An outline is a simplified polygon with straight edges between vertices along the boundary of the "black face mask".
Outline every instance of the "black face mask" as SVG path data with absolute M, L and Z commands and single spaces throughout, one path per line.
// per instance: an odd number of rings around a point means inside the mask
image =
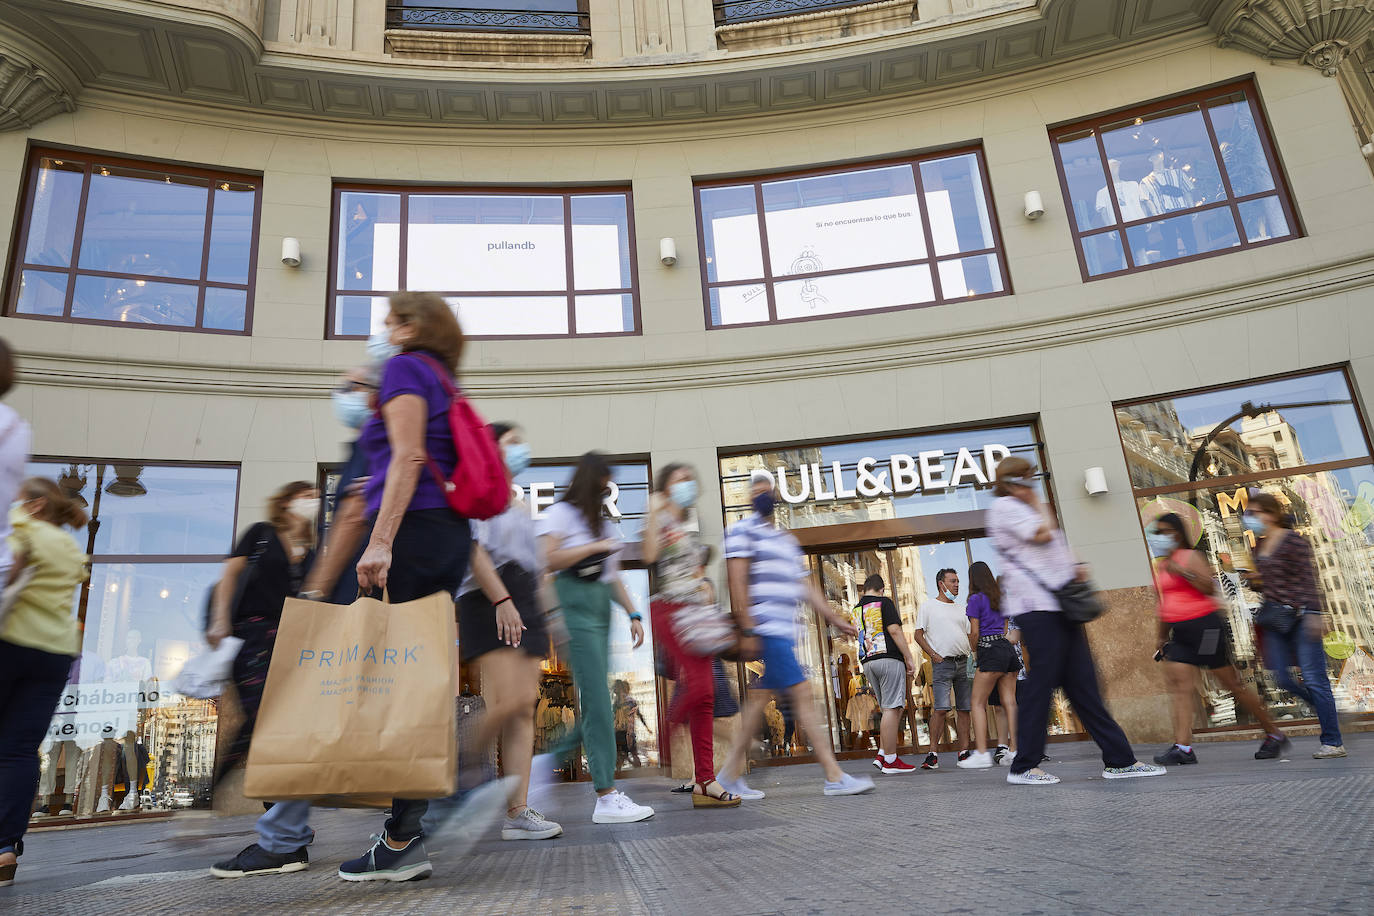
M 759 515 L 766 518 L 772 517 L 774 513 L 776 505 L 776 499 L 775 494 L 771 491 L 767 491 L 754 496 L 752 499 L 752 506 Z

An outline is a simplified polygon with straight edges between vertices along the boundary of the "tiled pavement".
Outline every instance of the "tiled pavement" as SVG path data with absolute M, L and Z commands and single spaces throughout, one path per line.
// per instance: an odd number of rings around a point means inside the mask
M 849 798 L 823 798 L 816 766 L 760 768 L 750 780 L 769 797 L 740 809 L 692 811 L 688 798 L 668 793 L 668 779 L 642 778 L 621 783 L 636 800 L 656 806 L 658 815 L 645 824 L 608 827 L 590 824 L 591 792 L 587 785 L 559 785 L 545 813 L 566 825 L 565 837 L 549 842 L 502 843 L 494 833 L 462 860 L 446 854 L 442 840 L 431 845 L 434 878 L 404 885 L 344 884 L 334 874 L 339 861 L 359 854 L 383 820 L 377 812 L 319 811 L 310 869 L 294 875 L 235 880 L 212 880 L 204 867 L 252 842 L 252 818 L 181 815 L 166 822 L 31 833 L 17 886 L 0 890 L 0 912 L 19 914 L 379 913 L 578 914 L 1045 913 L 1232 913 L 1275 912 L 1374 913 L 1374 735 L 1353 735 L 1347 760 L 1313 761 L 1314 738 L 1298 738 L 1288 760 L 1256 762 L 1249 743 L 1199 744 L 1200 765 L 1175 769 L 1162 778 L 1104 782 L 1092 744 L 1051 745 L 1056 760 L 1046 766 L 1065 780 L 1049 788 L 1006 786 L 1004 769 L 959 771 L 948 760 L 940 771 L 880 778 L 875 794 Z M 874 772 L 867 764 L 849 762 L 850 772 Z

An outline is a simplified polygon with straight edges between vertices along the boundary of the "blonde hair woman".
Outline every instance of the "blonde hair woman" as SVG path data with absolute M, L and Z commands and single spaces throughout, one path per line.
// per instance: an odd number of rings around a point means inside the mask
M 75 589 L 88 577 L 87 558 L 62 526 L 83 527 L 87 513 L 48 479 L 30 478 L 21 483 L 16 504 L 8 513 L 12 533 L 7 542 L 14 561 L 4 586 L 24 576 L 28 578 L 0 623 L 0 887 L 12 884 L 40 774 L 38 751 L 66 683 L 73 658 L 80 652 L 80 632 L 72 610 Z

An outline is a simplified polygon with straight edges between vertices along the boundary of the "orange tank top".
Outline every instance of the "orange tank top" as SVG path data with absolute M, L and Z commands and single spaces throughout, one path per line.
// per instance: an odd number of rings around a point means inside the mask
M 1159 598 L 1158 613 L 1161 620 L 1170 623 L 1200 618 L 1216 610 L 1218 606 L 1213 596 L 1202 594 L 1183 577 L 1167 571 L 1162 563 L 1154 569 Z M 1186 551 L 1180 550 L 1171 555 L 1171 559 Z

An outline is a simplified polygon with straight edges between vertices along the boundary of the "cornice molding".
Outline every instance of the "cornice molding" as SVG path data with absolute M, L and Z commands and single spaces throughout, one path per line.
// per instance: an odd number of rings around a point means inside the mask
M 1296 61 L 1314 68 L 1327 77 L 1335 76 L 1350 53 L 1374 33 L 1374 0 L 1229 0 L 1219 7 L 1211 21 L 1221 47 L 1237 47 L 1271 60 Z
M 548 365 L 524 368 L 471 366 L 463 368 L 464 389 L 475 397 L 557 397 L 665 392 L 836 377 L 1027 353 L 1241 315 L 1346 292 L 1374 290 L 1374 255 L 1313 265 L 1281 275 L 1252 279 L 1183 295 L 1171 294 L 1125 307 L 1112 302 L 1094 310 L 1051 318 L 1037 317 L 945 333 L 937 339 L 917 335 L 843 346 L 832 345 L 693 359 L 629 362 L 600 367 L 581 365 Z M 11 340 L 19 355 L 21 383 L 32 385 L 231 396 L 326 398 L 336 381 L 340 367 L 246 366 L 128 358 L 112 359 L 22 348 L 22 340 Z
M 74 91 L 57 76 L 41 66 L 27 55 L 0 42 L 0 132 L 31 127 L 57 114 L 76 110 Z
M 142 98 L 176 100 L 187 106 L 396 127 L 627 128 L 689 122 L 723 121 L 852 107 L 876 100 L 906 98 L 1085 58 L 1161 38 L 1204 31 L 1218 0 L 1010 0 L 981 15 L 919 20 L 906 28 L 777 48 L 654 57 L 610 64 L 591 61 L 562 64 L 482 64 L 408 60 L 321 48 L 315 53 L 264 42 L 241 18 L 215 10 L 169 13 L 168 6 L 143 0 L 97 5 L 86 0 L 0 0 L 0 39 L 10 30 L 42 43 L 77 73 L 83 86 Z

